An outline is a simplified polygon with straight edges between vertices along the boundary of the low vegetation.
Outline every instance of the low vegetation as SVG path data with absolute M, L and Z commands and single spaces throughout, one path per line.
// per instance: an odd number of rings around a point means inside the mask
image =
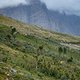
M 26 31 L 24 34 L 24 29 L 16 27 L 15 25 L 13 26 L 9 24 L 9 21 L 7 26 L 7 23 L 3 22 L 3 24 L 0 24 L 0 80 L 80 80 L 80 44 L 76 44 L 80 42 L 80 38 L 78 37 L 69 36 L 65 34 L 65 35 L 58 33 L 51 32 L 41 29 L 37 27 L 31 26 L 29 24 L 30 28 L 26 26 Z M 41 31 L 39 33 L 35 31 L 38 29 Z M 76 47 L 74 49 L 72 45 L 76 45 Z M 48 33 L 52 34 L 49 37 L 49 35 L 47 36 Z M 30 29 L 30 33 L 27 29 L 27 28 Z M 13 19 L 11 23 L 15 22 Z M 23 24 L 22 23 L 18 22 L 15 21 L 17 23 Z M 32 33 L 32 28 L 34 28 L 33 31 Z M 65 45 L 68 44 L 71 46 L 69 46 Z M 62 37 L 63 37 L 63 39 L 59 38 Z M 25 28 L 22 26 L 21 26 L 21 27 Z M 69 41 L 70 38 L 70 43 Z M 5 21 L 4 19 L 3 21 Z M 63 43 L 64 45 L 62 45 Z M 45 32 L 47 33 L 44 33 Z M 41 34 L 43 35 L 40 35 Z

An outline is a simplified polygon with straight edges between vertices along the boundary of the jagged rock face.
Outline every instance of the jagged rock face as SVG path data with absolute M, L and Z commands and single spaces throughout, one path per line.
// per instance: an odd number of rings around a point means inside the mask
M 5 15 L 13 18 L 24 22 L 26 23 L 27 22 L 28 24 L 29 20 L 29 7 L 27 7 L 24 5 L 20 5 L 16 7 L 14 7 L 8 8 L 10 7 L 6 8 L 0 10 L 1 14 L 4 14 Z
M 41 3 L 40 0 L 29 0 L 30 4 L 28 5 L 22 5 L 20 4 L 19 6 L 15 7 L 10 7 L 2 9 L 0 9 L 0 13 L 13 18 L 24 22 L 27 23 L 38 25 L 42 27 L 50 30 L 54 30 L 60 32 L 73 34 L 78 35 L 80 35 L 80 17 L 78 16 L 72 15 L 60 14 L 59 12 L 55 11 L 48 10 L 45 4 Z
M 48 29 L 49 26 L 50 28 L 50 23 L 48 19 L 49 18 L 47 12 L 47 8 L 43 7 L 46 5 L 42 4 L 38 4 L 40 5 L 37 4 L 35 5 L 31 5 L 30 8 L 31 12 L 30 19 L 30 23 L 38 25 L 43 26 Z

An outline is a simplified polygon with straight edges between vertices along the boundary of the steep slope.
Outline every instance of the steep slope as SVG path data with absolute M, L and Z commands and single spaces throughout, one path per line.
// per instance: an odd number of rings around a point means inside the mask
M 55 33 L 57 32 L 52 32 L 42 29 L 38 27 L 23 23 L 7 17 L 1 16 L 0 17 L 0 80 L 10 79 L 11 80 L 66 80 L 64 79 L 71 80 L 79 80 L 80 78 L 80 37 L 76 36 L 70 36 L 65 34 Z
M 80 28 L 79 26 L 80 24 L 80 16 L 72 15 L 68 15 L 64 13 L 62 14 L 58 13 L 60 12 L 54 11 L 49 11 L 49 15 L 51 16 L 50 19 L 53 25 L 53 23 L 54 23 L 56 27 L 55 27 L 57 31 L 64 32 L 62 33 L 67 33 L 71 34 L 80 35 L 80 30 L 79 32 Z
M 65 42 L 79 42 L 80 39 L 79 36 L 72 36 L 68 35 L 55 32 L 53 32 L 40 28 L 39 26 L 33 25 L 28 24 L 28 25 L 19 21 L 13 19 L 8 17 L 0 16 L 0 24 L 3 24 L 9 26 L 13 26 L 20 32 L 26 35 L 29 34 L 33 34 L 41 36 L 47 38 L 51 37 L 56 40 L 59 40 Z
M 72 15 L 68 15 L 64 13 L 62 13 L 62 14 L 56 11 L 54 11 L 48 10 L 45 4 L 40 2 L 40 0 L 30 0 L 30 5 L 23 5 L 21 4 L 16 7 L 9 7 L 1 9 L 0 10 L 0 14 L 2 14 L 13 18 L 24 22 L 27 23 L 38 25 L 43 27 L 44 28 L 48 29 L 49 30 L 61 32 L 70 34 L 79 35 L 80 35 L 80 16 Z

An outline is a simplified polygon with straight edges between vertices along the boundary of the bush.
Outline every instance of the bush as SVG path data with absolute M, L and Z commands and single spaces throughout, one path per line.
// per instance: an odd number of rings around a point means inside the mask
M 58 52 L 59 50 L 59 54 L 61 54 L 63 52 L 63 48 L 61 47 L 59 47 Z
M 11 32 L 12 36 L 16 31 L 16 28 L 12 28 Z
M 64 54 L 68 53 L 67 52 L 67 48 L 65 46 L 64 48 Z
M 71 58 L 66 61 L 68 62 L 73 62 L 73 57 L 71 57 Z
M 11 36 L 9 35 L 6 36 L 8 40 L 11 40 Z
M 5 56 L 2 60 L 3 62 L 7 62 L 8 58 L 6 57 Z

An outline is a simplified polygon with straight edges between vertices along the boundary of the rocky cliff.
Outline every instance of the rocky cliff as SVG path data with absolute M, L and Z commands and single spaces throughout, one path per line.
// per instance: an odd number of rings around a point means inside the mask
M 68 15 L 64 13 L 60 13 L 56 11 L 54 11 L 48 10 L 45 4 L 40 2 L 39 0 L 30 0 L 30 4 L 28 5 L 23 5 L 21 4 L 15 7 L 9 7 L 1 9 L 0 10 L 0 14 L 4 14 L 5 15 L 21 21 L 23 21 L 23 22 L 32 24 L 41 26 L 42 27 L 50 30 L 54 30 L 59 32 L 68 33 L 76 35 L 80 35 L 80 17 L 75 15 Z

